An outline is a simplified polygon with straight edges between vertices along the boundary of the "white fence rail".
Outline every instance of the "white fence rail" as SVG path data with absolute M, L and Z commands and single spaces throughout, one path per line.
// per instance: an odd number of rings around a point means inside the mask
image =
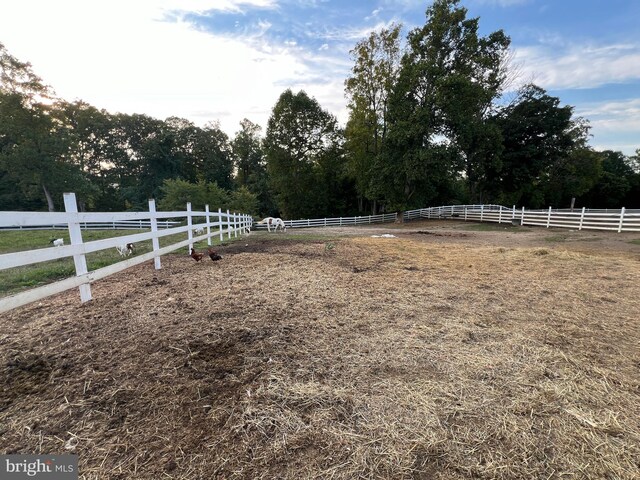
M 499 205 L 451 205 L 413 210 L 404 212 L 405 220 L 420 218 L 453 218 L 483 222 L 512 223 L 520 225 L 542 226 L 548 228 L 552 227 L 569 228 L 580 230 L 586 229 L 622 232 L 640 232 L 640 210 L 627 210 L 623 208 L 616 210 L 588 210 L 584 208 L 577 211 L 569 211 L 565 209 L 531 210 L 504 207 Z
M 391 213 L 387 214 L 383 214 L 370 216 L 344 217 L 325 218 L 313 219 L 284 220 L 285 226 L 288 228 L 307 228 L 333 226 L 349 226 L 371 224 L 376 223 L 391 222 L 395 221 L 397 217 L 397 213 Z M 267 225 L 257 223 L 253 225 L 255 229 L 267 230 Z
M 149 200 L 149 212 L 129 212 L 99 213 L 78 212 L 74 193 L 64 194 L 66 212 L 0 212 L 0 228 L 18 228 L 22 226 L 38 227 L 64 224 L 68 229 L 71 245 L 38 249 L 29 251 L 27 256 L 24 252 L 9 253 L 0 255 L 0 270 L 18 267 L 63 258 L 73 257 L 77 276 L 5 297 L 0 298 L 0 313 L 4 312 L 72 288 L 79 287 L 81 299 L 84 302 L 91 299 L 90 283 L 130 267 L 153 259 L 156 270 L 161 268 L 160 256 L 187 246 L 189 252 L 194 242 L 207 240 L 208 245 L 212 244 L 212 237 L 218 237 L 220 241 L 244 234 L 252 225 L 252 219 L 249 215 L 218 211 L 211 212 L 207 206 L 204 212 L 191 210 L 191 204 L 187 203 L 187 211 L 157 212 L 154 200 Z M 140 242 L 152 239 L 153 250 L 102 268 L 89 272 L 86 263 L 86 254 L 116 247 L 128 243 Z M 146 232 L 86 242 L 82 238 L 82 225 L 102 225 L 124 222 L 147 222 L 151 231 Z M 186 232 L 186 239 L 160 249 L 159 238 Z M 180 222 L 171 221 L 174 226 L 159 230 L 158 219 L 186 219 L 186 225 Z
M 81 230 L 124 230 L 147 229 L 151 228 L 151 220 L 124 220 L 120 221 L 85 223 L 87 222 L 80 223 Z M 49 225 L 30 225 L 8 226 L 0 226 L 0 231 L 15 230 L 68 230 L 68 224 L 51 224 Z M 157 228 L 170 228 L 179 225 L 181 222 L 165 220 L 156 221 Z
M 527 210 L 523 207 L 519 209 L 493 204 L 479 204 L 477 205 L 454 205 L 433 207 L 406 211 L 402 214 L 404 220 L 411 220 L 421 218 L 433 219 L 452 218 L 471 221 L 490 222 L 549 227 L 555 227 L 579 229 L 607 230 L 621 232 L 640 232 L 640 210 L 614 209 L 584 209 L 573 211 L 565 209 Z M 394 222 L 397 218 L 397 213 L 369 216 L 345 217 L 289 220 L 284 221 L 286 228 L 307 228 L 331 226 L 350 226 L 389 222 Z M 253 228 L 266 230 L 268 226 L 256 223 Z

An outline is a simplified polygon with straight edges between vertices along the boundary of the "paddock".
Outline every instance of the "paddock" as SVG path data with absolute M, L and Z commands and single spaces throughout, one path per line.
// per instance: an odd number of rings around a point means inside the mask
M 485 479 L 556 478 L 640 478 L 640 235 L 498 226 L 487 230 L 451 221 L 418 221 L 400 225 L 291 231 L 279 237 L 260 231 L 218 248 L 223 260 L 194 262 L 186 255 L 166 255 L 159 271 L 149 261 L 93 283 L 94 299 L 82 305 L 72 290 L 2 314 L 0 341 L 0 449 L 5 453 L 76 453 L 82 479 L 304 478 Z M 380 233 L 392 233 L 396 238 L 371 238 Z

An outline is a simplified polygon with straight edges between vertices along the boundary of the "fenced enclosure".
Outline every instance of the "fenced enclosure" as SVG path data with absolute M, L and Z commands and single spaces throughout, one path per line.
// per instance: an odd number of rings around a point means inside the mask
M 195 242 L 206 240 L 208 245 L 212 245 L 212 238 L 229 239 L 245 233 L 252 224 L 252 219 L 249 215 L 218 211 L 210 212 L 208 205 L 204 211 L 192 211 L 190 202 L 186 207 L 186 211 L 157 212 L 154 200 L 149 200 L 149 212 L 78 212 L 74 193 L 68 193 L 64 195 L 65 212 L 0 212 L 0 228 L 40 227 L 66 224 L 71 245 L 30 250 L 28 256 L 23 252 L 0 254 L 0 270 L 24 266 L 52 260 L 73 257 L 76 276 L 8 296 L 0 299 L 0 313 L 72 288 L 79 287 L 81 302 L 91 300 L 90 283 L 149 260 L 153 259 L 156 270 L 161 268 L 161 256 L 184 247 L 190 250 Z M 91 271 L 87 267 L 86 254 L 116 247 L 133 242 L 152 241 L 152 251 Z M 83 241 L 82 226 L 88 229 L 95 225 L 113 225 L 122 223 L 143 222 L 149 225 L 150 231 L 141 233 L 109 238 L 87 242 Z M 160 238 L 186 233 L 186 239 L 161 248 L 159 242 Z M 159 229 L 157 219 L 170 219 L 173 226 Z
M 514 206 L 510 208 L 501 205 L 491 204 L 479 204 L 477 205 L 454 205 L 433 207 L 404 211 L 403 216 L 404 221 L 419 219 L 443 219 L 452 218 L 468 221 L 491 222 L 534 226 L 568 228 L 580 230 L 586 229 L 615 231 L 620 232 L 640 232 L 640 210 L 614 209 L 583 209 L 575 211 L 564 209 L 528 210 L 523 207 L 518 209 Z M 336 226 L 351 226 L 393 222 L 397 221 L 398 213 L 379 214 L 381 215 L 288 220 L 284 220 L 285 226 L 289 228 L 306 228 Z M 267 225 L 255 224 L 256 229 L 267 229 Z
M 587 209 L 583 208 L 577 211 L 562 209 L 527 210 L 523 207 L 518 210 L 514 205 L 511 209 L 500 205 L 452 205 L 413 210 L 404 212 L 405 220 L 420 218 L 454 218 L 458 219 L 484 222 L 507 223 L 534 226 L 568 228 L 580 230 L 586 229 L 622 232 L 640 232 L 640 210 L 626 210 L 624 207 L 618 210 Z
M 339 226 L 349 226 L 370 224 L 390 222 L 394 222 L 397 217 L 397 213 L 382 214 L 367 216 L 345 217 L 322 218 L 310 219 L 288 220 L 284 220 L 285 228 L 309 228 L 316 227 Z M 267 230 L 267 225 L 256 223 L 254 226 L 255 229 Z

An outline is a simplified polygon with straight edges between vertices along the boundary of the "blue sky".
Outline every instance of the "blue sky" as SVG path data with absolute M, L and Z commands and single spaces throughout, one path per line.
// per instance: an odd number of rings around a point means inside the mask
M 187 118 L 200 125 L 216 120 L 231 137 L 239 128 L 239 122 L 245 117 L 265 127 L 272 108 L 283 89 L 304 89 L 344 124 L 347 118 L 344 82 L 353 64 L 348 51 L 371 31 L 388 25 L 392 22 L 403 23 L 406 31 L 424 24 L 428 0 L 375 0 L 371 1 L 297 0 L 23 0 L 4 5 L 0 23 L 0 41 L 19 59 L 31 62 L 36 72 L 67 100 L 81 99 L 112 112 L 145 113 L 162 119 L 172 115 Z M 532 81 L 575 108 L 575 114 L 591 120 L 594 148 L 620 150 L 631 155 L 640 145 L 640 0 L 462 0 L 471 17 L 479 16 L 483 34 L 502 28 L 512 38 L 513 66 L 518 75 L 511 88 Z

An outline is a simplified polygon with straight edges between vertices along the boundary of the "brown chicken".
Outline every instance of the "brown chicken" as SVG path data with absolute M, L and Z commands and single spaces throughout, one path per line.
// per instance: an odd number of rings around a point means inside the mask
M 212 261 L 217 261 L 223 258 L 222 257 L 221 255 L 220 255 L 214 250 L 210 247 L 208 249 L 208 253 Z
M 204 254 L 204 253 L 194 251 L 196 250 L 192 248 L 191 247 L 191 252 L 190 256 L 197 262 L 198 262 L 203 258 Z

